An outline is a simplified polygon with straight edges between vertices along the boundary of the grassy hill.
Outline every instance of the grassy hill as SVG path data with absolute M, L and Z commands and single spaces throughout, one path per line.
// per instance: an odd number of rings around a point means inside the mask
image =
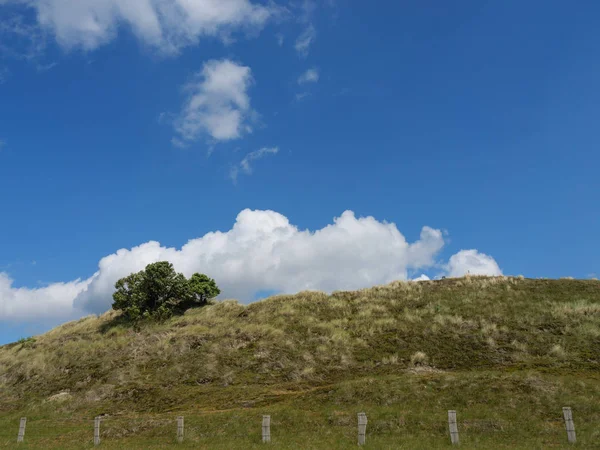
M 541 280 L 501 277 L 467 277 L 425 282 L 403 282 L 352 292 L 337 292 L 330 295 L 313 292 L 274 297 L 245 306 L 230 300 L 190 311 L 163 324 L 150 325 L 136 331 L 121 323 L 115 311 L 65 324 L 44 335 L 0 347 L 0 446 L 16 445 L 19 417 L 29 417 L 24 448 L 92 448 L 93 418 L 103 413 L 102 448 L 260 448 L 261 414 L 272 414 L 272 447 L 283 448 L 346 448 L 356 446 L 356 413 L 367 413 L 367 448 L 438 448 L 448 446 L 447 409 L 457 409 L 462 448 L 567 448 L 561 407 L 572 406 L 580 448 L 600 448 L 600 282 L 589 280 Z M 186 441 L 175 443 L 175 418 L 180 414 L 186 417 Z

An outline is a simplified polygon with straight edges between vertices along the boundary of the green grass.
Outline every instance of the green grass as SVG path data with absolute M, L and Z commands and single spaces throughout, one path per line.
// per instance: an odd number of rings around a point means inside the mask
M 69 323 L 37 338 L 0 347 L 0 446 L 15 446 L 20 416 L 28 417 L 26 442 L 18 448 L 92 448 L 93 417 L 108 413 L 102 424 L 102 448 L 261 448 L 261 415 L 272 414 L 272 448 L 347 448 L 357 445 L 357 412 L 367 413 L 367 448 L 442 448 L 450 445 L 447 423 L 447 409 L 457 409 L 462 448 L 568 448 L 561 407 L 572 406 L 579 448 L 600 448 L 600 281 L 534 279 L 470 277 L 430 282 L 400 282 L 355 292 L 322 293 L 305 292 L 292 296 L 278 296 L 246 306 L 233 301 L 220 302 L 135 331 L 122 324 L 114 312 Z M 176 416 L 186 416 L 186 441 L 175 443 Z M 50 397 L 69 390 L 58 399 Z

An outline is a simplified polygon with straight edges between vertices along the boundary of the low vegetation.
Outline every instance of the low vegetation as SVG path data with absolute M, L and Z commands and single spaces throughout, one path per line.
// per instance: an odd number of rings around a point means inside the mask
M 356 412 L 368 413 L 367 446 L 374 448 L 435 448 L 448 445 L 446 410 L 457 409 L 463 448 L 562 448 L 566 442 L 561 407 L 572 406 L 580 447 L 600 449 L 600 282 L 591 280 L 540 280 L 506 277 L 469 277 L 421 282 L 399 282 L 352 292 L 309 292 L 277 296 L 245 306 L 233 300 L 212 302 L 161 322 L 148 323 L 136 329 L 125 323 L 117 310 L 71 322 L 29 341 L 0 346 L 0 446 L 16 441 L 19 417 L 28 416 L 28 448 L 85 448 L 91 445 L 92 418 L 104 413 L 102 446 L 109 448 L 158 448 L 170 444 L 193 448 L 260 448 L 260 415 L 272 414 L 272 445 L 281 448 L 346 448 L 356 444 Z M 186 442 L 176 445 L 174 420 L 179 414 L 186 417 Z

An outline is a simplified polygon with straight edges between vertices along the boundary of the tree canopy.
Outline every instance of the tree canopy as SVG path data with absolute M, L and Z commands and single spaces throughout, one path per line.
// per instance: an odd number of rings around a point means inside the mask
M 147 265 L 145 269 L 118 280 L 115 285 L 116 290 L 113 295 L 113 309 L 122 311 L 127 318 L 133 321 L 145 318 L 155 318 L 162 319 L 167 318 L 174 314 L 180 314 L 190 308 L 204 305 L 211 299 L 219 295 L 220 291 L 214 280 L 203 274 L 195 273 L 188 279 L 182 274 L 175 272 L 172 264 L 168 260 Z

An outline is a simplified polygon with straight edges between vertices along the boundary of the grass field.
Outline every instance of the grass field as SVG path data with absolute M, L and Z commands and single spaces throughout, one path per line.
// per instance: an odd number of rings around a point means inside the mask
M 44 335 L 0 347 L 0 446 L 15 447 L 20 416 L 28 416 L 25 443 L 18 448 L 92 448 L 93 418 L 103 413 L 101 448 L 261 448 L 261 415 L 272 415 L 272 448 L 347 448 L 357 446 L 357 412 L 367 413 L 367 448 L 440 448 L 450 446 L 446 410 L 457 409 L 462 448 L 568 448 L 561 407 L 572 406 L 579 448 L 600 448 L 600 282 L 591 280 L 537 280 L 501 277 L 469 277 L 427 282 L 401 282 L 354 292 L 321 293 L 305 292 L 290 296 L 278 296 L 246 306 L 228 300 L 186 313 L 163 324 L 149 324 L 136 331 L 121 323 L 115 312 L 66 324 Z M 176 443 L 176 416 L 185 415 L 187 439 L 181 444 Z

